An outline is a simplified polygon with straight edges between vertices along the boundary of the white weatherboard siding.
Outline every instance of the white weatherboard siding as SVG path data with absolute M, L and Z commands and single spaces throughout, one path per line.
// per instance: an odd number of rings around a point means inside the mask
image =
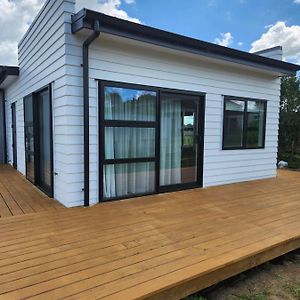
M 274 75 L 261 72 L 245 67 L 231 64 L 218 62 L 190 54 L 178 52 L 125 39 L 102 34 L 90 47 L 90 164 L 91 172 L 90 181 L 91 203 L 96 203 L 98 199 L 98 121 L 97 79 L 115 81 L 191 91 L 206 92 L 205 142 L 204 165 L 204 187 L 222 184 L 276 176 L 276 167 L 280 80 Z M 223 105 L 223 95 L 268 99 L 266 133 L 266 149 L 222 151 Z M 82 87 L 81 68 L 82 42 L 88 35 L 77 34 L 68 36 L 67 55 L 69 90 L 76 104 L 69 107 L 80 119 L 83 113 L 79 107 L 82 100 Z M 76 155 L 77 160 L 65 166 L 73 173 L 73 199 L 78 199 L 71 205 L 82 205 L 82 199 L 76 198 L 81 194 L 79 189 L 83 183 L 82 156 L 80 156 L 83 141 L 80 137 L 82 130 L 75 119 L 70 121 L 72 125 L 72 141 L 79 151 Z
M 20 76 L 6 91 L 6 108 L 7 124 L 6 129 L 7 133 L 8 159 L 11 164 L 12 160 L 12 143 L 11 120 L 11 103 L 16 102 L 17 124 L 17 138 L 18 170 L 25 175 L 26 171 L 25 162 L 24 139 L 24 121 L 23 98 L 29 94 L 52 83 L 53 103 L 53 131 L 54 153 L 54 171 L 58 173 L 54 178 L 54 197 L 67 206 L 70 199 L 68 194 L 70 178 L 69 169 L 61 165 L 72 152 L 72 147 L 69 142 L 68 133 L 69 131 L 68 120 L 73 117 L 72 112 L 65 107 L 72 101 L 68 95 L 68 91 L 66 75 L 67 71 L 65 51 L 66 53 L 66 37 L 65 33 L 71 31 L 71 16 L 74 12 L 74 6 L 75 0 L 47 0 L 39 14 L 19 44 L 19 58 Z M 80 123 L 81 119 L 76 122 Z
M 209 186 L 255 179 L 273 177 L 276 173 L 276 166 L 280 81 L 275 75 L 232 63 L 219 61 L 126 39 L 102 34 L 90 47 L 90 204 L 98 203 L 98 167 L 99 163 L 98 124 L 98 79 L 138 84 L 206 93 L 204 172 L 204 187 Z M 23 97 L 47 85 L 52 81 L 53 93 L 54 170 L 58 175 L 54 177 L 54 197 L 67 206 L 76 206 L 83 205 L 83 158 L 82 59 L 82 43 L 92 31 L 71 35 L 71 14 L 75 13 L 75 0 L 48 0 L 34 23 L 19 45 L 20 78 L 6 90 L 7 139 L 10 161 L 12 160 L 11 137 L 11 115 L 10 106 L 12 102 L 17 101 L 17 116 L 18 170 L 25 175 L 24 133 Z M 222 151 L 223 95 L 258 98 L 268 100 L 266 135 L 266 149 Z

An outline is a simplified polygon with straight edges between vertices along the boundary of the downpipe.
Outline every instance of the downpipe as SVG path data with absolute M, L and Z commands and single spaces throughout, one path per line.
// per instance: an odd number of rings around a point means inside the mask
M 97 19 L 94 24 L 94 30 L 92 34 L 85 40 L 82 47 L 83 55 L 83 62 L 82 66 L 83 70 L 83 119 L 84 125 L 83 123 L 84 129 L 84 189 L 83 187 L 84 195 L 84 207 L 88 207 L 90 203 L 90 192 L 89 188 L 90 174 L 89 162 L 90 164 L 89 153 L 89 95 L 89 47 L 95 39 L 99 38 L 100 32 L 100 23 Z

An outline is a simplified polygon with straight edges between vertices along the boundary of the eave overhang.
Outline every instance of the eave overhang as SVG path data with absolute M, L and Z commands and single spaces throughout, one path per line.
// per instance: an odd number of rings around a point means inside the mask
M 19 76 L 19 67 L 15 66 L 6 66 L 0 65 L 0 89 L 3 88 L 4 88 L 12 81 Z
M 76 14 L 72 16 L 72 32 L 75 33 L 83 29 L 88 29 L 93 30 L 94 24 L 96 20 L 100 22 L 101 32 L 131 39 L 177 50 L 192 53 L 211 58 L 218 59 L 249 66 L 277 73 L 283 76 L 287 75 L 292 76 L 296 75 L 296 72 L 300 70 L 300 66 L 294 64 L 281 61 L 249 53 L 203 41 L 177 34 L 158 29 L 113 17 L 94 11 L 86 9 L 83 9 Z

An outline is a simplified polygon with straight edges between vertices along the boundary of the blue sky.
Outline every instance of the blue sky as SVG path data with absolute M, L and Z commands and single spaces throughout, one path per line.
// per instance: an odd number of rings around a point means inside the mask
M 132 17 L 136 17 L 144 23 L 151 26 L 212 42 L 223 33 L 230 32 L 233 37 L 233 41 L 229 46 L 246 51 L 251 49 L 251 43 L 260 38 L 267 30 L 266 26 L 273 25 L 280 21 L 285 21 L 287 26 L 296 25 L 300 25 L 300 5 L 291 0 L 229 0 L 225 1 L 219 0 L 208 0 L 170 1 L 136 0 L 135 4 L 122 4 L 123 9 Z M 238 45 L 239 41 L 244 45 Z
M 167 0 L 76 0 L 75 12 L 84 7 L 117 17 L 140 23 L 203 40 L 246 51 L 255 51 L 279 45 L 283 46 L 283 55 L 285 60 L 300 64 L 300 0 L 189 0 L 185 1 Z M 24 34 L 46 0 L 0 0 L 0 6 L 3 12 L 0 19 L 0 64 L 17 65 L 17 46 L 18 42 Z M 47 0 L 51 1 L 63 1 L 61 0 Z

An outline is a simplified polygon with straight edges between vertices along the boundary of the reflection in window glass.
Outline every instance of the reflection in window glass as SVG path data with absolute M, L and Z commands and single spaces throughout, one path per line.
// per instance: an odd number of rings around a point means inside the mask
M 198 133 L 198 119 L 197 115 L 199 99 L 197 96 L 181 95 L 183 94 L 162 93 L 161 97 L 160 126 L 160 185 L 164 186 L 177 184 L 192 183 L 197 181 L 197 141 L 195 138 Z
M 132 163 L 116 164 L 104 165 L 104 179 L 103 183 L 104 189 L 104 199 L 127 196 L 129 197 L 136 194 L 141 194 L 150 193 L 155 191 L 155 166 L 154 162 L 144 162 L 142 163 Z
M 245 103 L 244 101 L 230 100 L 225 100 L 224 124 L 224 148 L 233 148 L 242 147 L 243 143 L 243 131 L 244 115 Z
M 265 107 L 264 102 L 260 101 L 248 101 L 247 108 L 247 139 L 246 146 L 249 148 L 259 147 L 263 147 L 264 131 L 264 127 L 265 117 L 264 119 L 265 111 Z
M 120 120 L 143 121 L 155 121 L 156 111 L 156 92 L 152 91 L 131 89 L 126 88 L 112 87 L 105 87 L 105 120 Z
M 25 123 L 28 123 L 33 122 L 33 106 L 32 102 L 33 100 L 31 94 L 30 96 L 26 96 L 23 101 L 24 101 L 24 115 Z

